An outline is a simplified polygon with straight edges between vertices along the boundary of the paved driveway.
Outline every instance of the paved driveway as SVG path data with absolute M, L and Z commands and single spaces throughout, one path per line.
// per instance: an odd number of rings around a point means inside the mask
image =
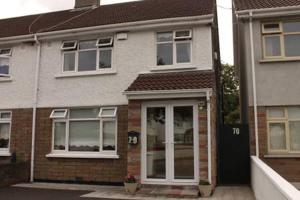
M 80 191 L 60 190 L 39 189 L 33 188 L 28 188 L 12 187 L 8 187 L 6 188 L 1 188 L 0 191 L 0 200 L 99 200 L 99 197 L 98 199 L 92 198 L 80 198 L 80 196 L 91 192 L 87 191 Z

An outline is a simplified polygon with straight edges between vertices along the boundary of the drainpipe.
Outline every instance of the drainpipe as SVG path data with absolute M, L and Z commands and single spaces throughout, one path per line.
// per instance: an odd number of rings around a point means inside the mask
M 208 145 L 207 144 L 208 152 L 208 179 L 209 183 L 212 183 L 212 176 L 211 169 L 212 171 L 211 162 L 211 103 L 210 92 L 208 91 L 206 92 L 207 104 L 207 135 L 208 135 L 207 139 Z
M 41 50 L 41 44 L 38 39 L 37 34 L 36 36 L 35 34 L 34 39 L 37 45 L 37 49 L 35 75 L 34 95 L 33 104 L 33 108 L 32 127 L 32 136 L 31 155 L 30 182 L 33 182 L 34 180 L 34 167 L 35 153 L 34 155 L 35 148 L 35 144 L 36 126 L 36 119 L 37 105 L 38 99 L 39 81 L 40 62 Z
M 257 97 L 256 84 L 256 80 L 255 63 L 254 52 L 253 33 L 253 12 L 251 11 L 249 11 L 249 23 L 250 39 L 251 57 L 252 78 L 253 96 L 254 115 L 255 134 L 256 152 L 256 156 L 259 157 L 259 147 L 258 130 L 258 123 L 257 104 Z

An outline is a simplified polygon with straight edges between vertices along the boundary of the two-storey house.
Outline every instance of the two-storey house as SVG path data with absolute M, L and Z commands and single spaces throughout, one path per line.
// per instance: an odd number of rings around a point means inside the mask
M 286 0 L 235 0 L 233 5 L 234 9 L 233 16 L 234 21 L 235 57 L 235 64 L 238 70 L 240 80 L 242 104 L 241 109 L 242 119 L 244 123 L 249 122 L 250 127 L 251 147 L 252 153 L 258 156 L 289 181 L 300 181 L 300 175 L 299 171 L 300 161 L 300 92 L 299 94 L 300 83 L 299 79 L 300 73 L 300 2 L 295 0 L 290 1 Z
M 18 160 L 30 162 L 31 180 L 44 181 L 60 181 L 94 183 L 121 183 L 128 172 L 137 177 L 141 184 L 196 185 L 201 178 L 216 184 L 216 154 L 217 84 L 219 57 L 215 2 L 210 0 L 148 0 L 108 5 L 101 5 L 98 0 L 76 0 L 75 9 L 0 20 L 0 162 L 8 162 L 14 154 Z

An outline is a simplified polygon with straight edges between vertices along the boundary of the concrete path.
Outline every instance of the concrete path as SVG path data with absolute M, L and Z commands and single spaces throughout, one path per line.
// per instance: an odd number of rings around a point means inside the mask
M 13 187 L 18 188 L 24 189 L 25 188 L 35 190 L 44 189 L 48 190 L 50 189 L 67 191 L 71 194 L 73 192 L 80 195 L 80 199 L 83 200 L 95 199 L 96 200 L 111 199 L 118 200 L 122 199 L 129 200 L 173 200 L 178 200 L 178 198 L 147 197 L 149 196 L 137 195 L 133 196 L 125 193 L 123 187 L 109 186 L 82 185 L 70 184 L 64 184 L 42 183 L 35 183 L 31 184 L 18 184 Z M 217 187 L 212 197 L 208 198 L 188 198 L 191 200 L 251 200 L 255 200 L 252 191 L 249 187 Z M 59 198 L 53 198 L 51 199 L 60 200 Z M 78 200 L 79 198 L 73 198 Z M 34 198 L 29 200 L 35 200 Z M 43 198 L 43 200 L 48 200 L 44 198 Z M 0 199 L 2 199 L 1 196 L 0 194 Z M 15 200 L 20 200 L 16 198 Z

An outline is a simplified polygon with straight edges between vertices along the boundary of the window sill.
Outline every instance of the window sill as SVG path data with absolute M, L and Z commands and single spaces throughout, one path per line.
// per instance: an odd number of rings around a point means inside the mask
M 10 77 L 0 77 L 0 82 L 12 82 L 13 79 Z
M 273 155 L 264 155 L 264 158 L 300 158 L 300 154 L 275 154 Z
M 8 152 L 5 151 L 1 152 L 0 150 L 0 157 L 10 157 L 12 154 Z
M 91 76 L 106 75 L 117 74 L 117 71 L 115 70 L 107 70 L 103 71 L 98 71 L 82 72 L 77 72 L 63 73 L 55 76 L 55 78 L 67 78 L 76 77 Z
M 278 58 L 276 59 L 264 59 L 260 60 L 260 63 L 267 63 L 282 62 L 293 62 L 300 61 L 300 58 Z
M 84 153 L 51 153 L 46 155 L 47 158 L 74 158 L 91 159 L 118 159 L 120 158 L 119 155 L 114 155 L 100 154 L 96 153 L 92 154 Z
M 190 65 L 182 66 L 183 65 L 179 66 L 172 66 L 174 65 L 170 66 L 170 65 L 168 66 L 158 66 L 152 67 L 151 66 L 150 71 L 168 71 L 172 70 L 170 71 L 175 70 L 188 70 L 195 69 L 198 67 Z

